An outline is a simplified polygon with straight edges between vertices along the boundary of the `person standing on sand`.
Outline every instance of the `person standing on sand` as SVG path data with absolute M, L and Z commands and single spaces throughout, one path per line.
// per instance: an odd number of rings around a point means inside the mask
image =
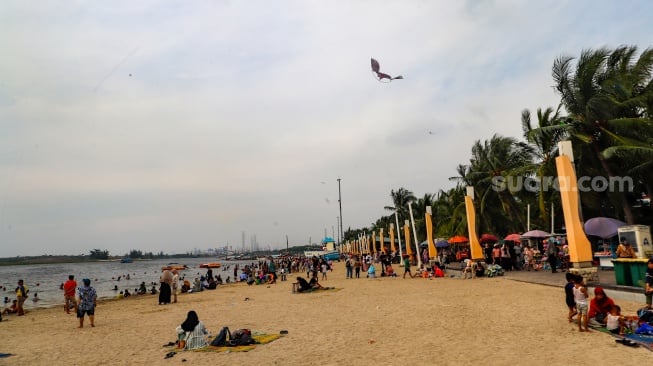
M 172 297 L 173 303 L 177 303 L 177 291 L 178 287 L 179 279 L 178 271 L 176 269 L 172 271 L 173 276 L 172 279 Z
M 64 309 L 67 314 L 70 314 L 71 304 L 75 314 L 77 311 L 77 303 L 75 297 L 75 292 L 77 288 L 77 283 L 74 279 L 74 275 L 69 275 L 67 280 L 63 286 L 64 294 Z
M 159 305 L 165 304 L 169 304 L 171 301 L 171 284 L 173 276 L 171 272 L 167 269 L 163 271 L 163 272 L 160 278 L 159 301 Z
M 404 271 L 403 278 L 404 280 L 407 273 L 412 279 L 414 277 L 412 273 L 411 272 L 411 267 L 410 269 L 411 264 L 410 263 L 410 259 L 408 255 L 404 255 L 403 260 Z
M 574 286 L 573 290 L 574 298 L 576 304 L 578 316 L 578 327 L 580 332 L 589 331 L 588 326 L 588 292 L 583 282 L 583 276 L 574 276 Z
M 78 288 L 78 297 L 77 316 L 79 320 L 79 324 L 78 328 L 83 328 L 84 317 L 87 313 L 89 318 L 91 327 L 94 327 L 94 311 L 97 304 L 97 296 L 96 292 L 94 288 L 90 286 L 91 282 L 88 278 L 82 279 L 83 286 Z
M 361 259 L 360 260 L 359 256 L 355 256 L 354 260 L 354 264 L 355 278 L 360 278 L 360 272 L 362 264 Z
M 645 297 L 648 310 L 652 308 L 653 292 L 653 258 L 649 258 L 647 264 L 647 268 L 645 278 Z
M 16 288 L 17 310 L 18 316 L 23 316 L 24 314 L 24 310 L 23 305 L 27 298 L 27 295 L 29 291 L 27 287 L 24 284 L 24 280 L 20 279 L 17 284 L 19 285 Z
M 557 273 L 557 263 L 558 249 L 555 242 L 554 241 L 550 239 L 549 242 L 547 250 L 548 261 L 550 265 L 552 273 Z

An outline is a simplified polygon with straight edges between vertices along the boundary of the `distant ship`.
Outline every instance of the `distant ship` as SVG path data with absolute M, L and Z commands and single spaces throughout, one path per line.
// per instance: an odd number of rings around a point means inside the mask
M 122 263 L 132 263 L 132 259 L 128 257 L 124 258 L 123 258 L 119 261 Z

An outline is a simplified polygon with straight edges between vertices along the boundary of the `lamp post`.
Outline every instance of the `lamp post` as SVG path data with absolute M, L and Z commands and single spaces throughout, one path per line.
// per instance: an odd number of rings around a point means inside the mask
M 397 228 L 398 233 L 397 233 L 399 248 L 399 253 L 401 259 L 403 256 L 401 240 L 401 236 L 399 233 L 399 228 L 398 213 L 396 209 L 395 210 L 395 217 Z M 409 245 L 409 243 L 406 244 Z
M 421 259 L 421 255 L 415 228 L 414 220 L 411 203 L 410 202 L 408 203 L 409 207 L 409 211 L 410 215 L 411 223 L 414 239 L 414 241 L 416 249 L 416 254 L 418 262 L 418 267 L 422 268 L 421 267 L 422 263 Z
M 339 211 L 340 215 L 339 224 L 339 234 L 343 239 L 344 241 L 344 233 L 342 229 L 342 209 L 341 190 L 341 178 L 339 178 L 337 179 L 338 183 L 339 197 L 338 201 L 339 203 Z

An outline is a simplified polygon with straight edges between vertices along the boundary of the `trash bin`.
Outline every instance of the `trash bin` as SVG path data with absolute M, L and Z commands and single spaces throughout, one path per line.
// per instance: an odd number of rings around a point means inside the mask
M 629 286 L 633 286 L 631 270 L 630 269 L 630 261 L 633 259 L 616 259 L 611 261 L 614 265 L 614 270 L 616 282 L 617 285 Z
M 632 282 L 632 286 L 639 287 L 644 287 L 644 283 L 647 270 L 647 266 L 648 260 L 646 259 L 630 259 L 629 262 L 631 276 Z

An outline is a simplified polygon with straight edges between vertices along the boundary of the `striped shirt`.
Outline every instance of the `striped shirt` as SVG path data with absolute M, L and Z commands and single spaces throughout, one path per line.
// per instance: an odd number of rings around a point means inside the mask
M 209 334 L 201 320 L 195 327 L 192 332 L 186 332 L 185 340 L 186 340 L 185 350 L 190 350 L 202 348 L 209 346 L 205 336 Z M 177 330 L 183 333 L 183 329 L 179 326 Z

